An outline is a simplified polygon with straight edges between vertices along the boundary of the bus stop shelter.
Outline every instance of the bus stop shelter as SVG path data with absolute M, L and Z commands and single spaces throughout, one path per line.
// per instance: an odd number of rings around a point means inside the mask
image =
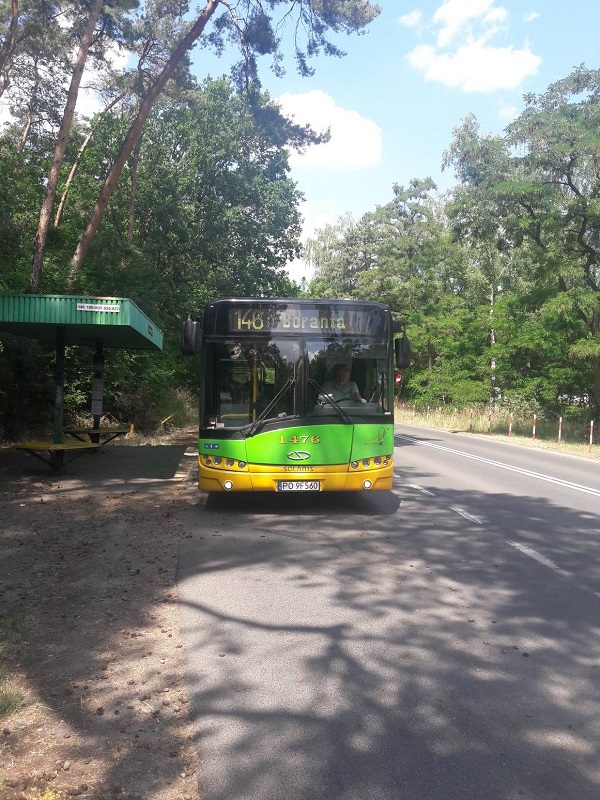
M 53 345 L 56 352 L 54 398 L 54 419 L 52 441 L 18 445 L 46 461 L 45 452 L 49 457 L 51 466 L 56 468 L 62 465 L 65 451 L 80 451 L 100 446 L 102 432 L 100 422 L 102 409 L 104 348 L 113 348 L 161 351 L 163 347 L 163 333 L 129 298 L 76 296 L 68 295 L 0 294 L 0 332 L 41 340 Z M 92 408 L 93 426 L 88 430 L 72 431 L 78 438 L 65 439 L 63 422 L 65 349 L 67 345 L 93 348 Z M 85 441 L 82 433 L 87 433 Z

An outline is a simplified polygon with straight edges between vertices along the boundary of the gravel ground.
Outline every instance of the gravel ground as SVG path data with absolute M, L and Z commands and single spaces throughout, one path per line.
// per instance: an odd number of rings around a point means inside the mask
M 185 533 L 183 521 L 186 507 L 196 499 L 195 435 L 191 431 L 168 444 L 134 446 L 112 444 L 69 463 L 58 474 L 27 454 L 0 448 L 0 800 L 56 800 L 73 797 L 107 800 L 199 800 L 195 748 L 188 717 L 175 579 L 178 542 Z

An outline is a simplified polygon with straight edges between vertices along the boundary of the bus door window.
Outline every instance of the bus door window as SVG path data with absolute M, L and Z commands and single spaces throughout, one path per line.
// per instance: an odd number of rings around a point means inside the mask
M 238 427 L 251 421 L 251 366 L 239 342 L 230 342 L 207 344 L 206 363 L 207 390 L 204 423 L 209 427 Z
M 248 364 L 242 360 L 221 359 L 218 366 L 219 394 L 218 423 L 225 427 L 235 427 L 245 424 L 250 421 L 250 402 L 249 398 L 250 382 L 250 372 Z
M 205 394 L 205 404 L 202 422 L 201 424 L 208 427 L 219 427 L 223 425 L 221 418 L 224 414 L 232 413 L 235 392 L 232 379 L 232 366 L 234 362 L 231 358 L 231 346 L 227 343 L 206 343 L 205 348 L 206 381 Z

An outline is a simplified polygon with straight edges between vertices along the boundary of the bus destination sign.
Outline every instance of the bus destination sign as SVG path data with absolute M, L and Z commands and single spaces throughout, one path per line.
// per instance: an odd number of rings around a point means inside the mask
M 296 306 L 289 303 L 286 307 L 262 305 L 255 307 L 246 305 L 241 307 L 231 306 L 228 310 L 228 328 L 231 333 L 308 333 L 358 335 L 381 335 L 384 322 L 378 310 L 369 310 L 359 307 L 343 307 L 334 305 L 320 306 Z

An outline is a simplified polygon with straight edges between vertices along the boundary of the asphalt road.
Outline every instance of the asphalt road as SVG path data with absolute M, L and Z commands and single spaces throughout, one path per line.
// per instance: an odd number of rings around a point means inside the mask
M 179 588 L 189 687 L 200 759 L 202 800 L 596 800 L 600 797 L 600 465 L 478 438 L 398 426 L 394 492 L 355 495 L 222 497 L 219 502 L 202 494 L 188 512 L 188 534 L 180 553 Z

